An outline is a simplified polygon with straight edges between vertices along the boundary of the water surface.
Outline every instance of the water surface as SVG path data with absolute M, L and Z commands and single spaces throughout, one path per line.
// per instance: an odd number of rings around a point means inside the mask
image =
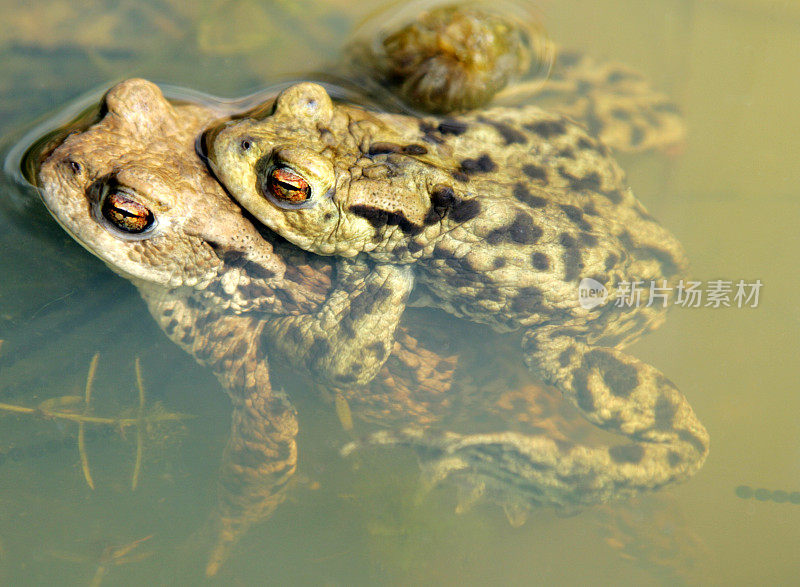
M 687 247 L 695 279 L 758 280 L 764 283 L 758 308 L 674 308 L 663 328 L 632 347 L 632 353 L 662 370 L 680 387 L 711 434 L 712 450 L 704 469 L 690 482 L 618 510 L 654 529 L 637 539 L 657 553 L 638 561 L 621 556 L 605 532 L 605 514 L 590 511 L 563 518 L 548 510 L 534 513 L 522 528 L 510 528 L 501 509 L 486 505 L 456 517 L 453 488 L 443 487 L 418 500 L 417 461 L 405 451 L 369 451 L 355 460 L 343 460 L 336 451 L 349 439 L 330 408 L 288 379 L 284 382 L 300 410 L 302 460 L 297 488 L 270 521 L 250 531 L 220 574 L 225 582 L 329 584 L 408 583 L 578 583 L 658 584 L 682 579 L 690 583 L 786 583 L 796 576 L 800 525 L 800 505 L 737 497 L 737 486 L 800 492 L 800 361 L 800 302 L 796 256 L 800 248 L 800 168 L 795 161 L 800 112 L 791 98 L 800 94 L 796 47 L 800 44 L 800 4 L 788 1 L 709 0 L 563 1 L 537 4 L 552 37 L 562 45 L 628 63 L 672 95 L 686 112 L 690 133 L 682 154 L 621 158 L 636 195 Z M 136 436 L 98 428 L 86 439 L 96 490 L 88 489 L 81 470 L 75 426 L 22 415 L 0 414 L 0 583 L 87 585 L 103 565 L 109 585 L 200 581 L 205 553 L 193 538 L 214 506 L 218 460 L 227 435 L 230 408 L 215 379 L 162 335 L 133 288 L 74 243 L 32 197 L 5 183 L 0 220 L 0 402 L 30 406 L 54 397 L 82 394 L 91 356 L 101 352 L 94 392 L 97 412 L 121 415 L 137 405 L 134 358 L 142 361 L 148 401 L 197 418 L 162 430 L 147 443 L 138 489 L 131 491 Z M 93 8 L 65 2 L 5 6 L 0 42 L 0 132 L 9 145 L 36 122 L 75 98 L 133 75 L 229 97 L 246 94 L 281 78 L 322 67 L 364 10 L 345 3 L 234 1 L 203 1 L 190 10 L 169 2 L 126 3 L 97 2 Z M 147 537 L 126 560 L 108 562 L 109 549 Z M 658 546 L 670 532 L 689 537 L 679 553 Z

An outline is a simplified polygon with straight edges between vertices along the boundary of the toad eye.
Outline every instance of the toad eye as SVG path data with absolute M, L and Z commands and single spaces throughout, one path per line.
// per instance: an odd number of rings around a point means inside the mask
M 101 210 L 105 219 L 124 232 L 132 234 L 140 234 L 154 225 L 154 215 L 149 209 L 120 191 L 112 191 L 103 199 Z
M 281 202 L 294 205 L 306 202 L 311 197 L 311 188 L 307 181 L 302 177 L 287 167 L 275 167 L 269 174 L 267 180 L 267 186 L 269 191 L 275 198 Z

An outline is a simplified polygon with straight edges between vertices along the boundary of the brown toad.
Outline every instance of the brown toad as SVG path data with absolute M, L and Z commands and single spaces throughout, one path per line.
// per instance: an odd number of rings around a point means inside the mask
M 207 133 L 206 143 L 211 166 L 232 195 L 268 227 L 304 249 L 326 255 L 353 256 L 364 253 L 379 262 L 414 265 L 417 282 L 430 297 L 430 304 L 500 331 L 520 331 L 528 366 L 562 391 L 595 425 L 651 444 L 612 448 L 608 461 L 639 467 L 654 487 L 675 476 L 688 477 L 700 467 L 708 451 L 708 435 L 677 388 L 661 372 L 624 352 L 622 347 L 663 322 L 667 300 L 649 299 L 650 288 L 672 288 L 688 265 L 679 242 L 647 213 L 625 184 L 623 174 L 606 147 L 569 118 L 536 107 L 496 108 L 446 119 L 375 112 L 344 102 L 334 102 L 322 86 L 303 82 L 286 89 L 275 102 L 272 112 L 263 118 L 236 120 Z M 588 307 L 579 300 L 579 287 L 583 279 L 611 291 L 606 304 Z M 624 283 L 645 284 L 640 303 L 628 304 L 622 295 Z
M 29 180 L 38 187 L 47 208 L 72 237 L 137 287 L 164 333 L 201 363 L 212 368 L 233 402 L 233 424 L 219 485 L 218 542 L 207 569 L 215 572 L 233 541 L 253 522 L 266 517 L 283 499 L 287 482 L 295 472 L 297 460 L 297 424 L 295 412 L 285 395 L 271 387 L 267 357 L 278 357 L 287 365 L 308 370 L 319 380 L 342 384 L 348 393 L 356 394 L 358 382 L 375 374 L 359 370 L 362 363 L 374 368 L 376 355 L 390 355 L 392 335 L 411 284 L 407 271 L 349 263 L 332 267 L 329 261 L 306 253 L 271 235 L 259 232 L 208 173 L 194 151 L 195 135 L 222 112 L 206 106 L 168 103 L 153 83 L 134 79 L 118 84 L 105 95 L 96 117 L 71 128 L 60 129 L 31 148 L 25 163 Z M 437 356 L 403 332 L 394 346 L 398 358 L 379 378 L 399 382 L 411 377 L 416 385 L 446 388 L 455 358 Z M 397 399 L 383 396 L 387 404 Z

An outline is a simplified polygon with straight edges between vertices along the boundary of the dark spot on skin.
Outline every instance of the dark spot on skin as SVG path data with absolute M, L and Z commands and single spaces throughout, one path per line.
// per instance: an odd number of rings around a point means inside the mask
M 635 206 L 634 210 L 638 216 L 644 220 L 654 222 L 655 218 L 645 210 L 638 206 Z
M 567 248 L 574 248 L 576 245 L 575 239 L 571 235 L 567 233 L 561 233 L 559 236 L 559 243 L 562 247 Z
M 633 73 L 619 70 L 617 70 L 610 73 L 606 78 L 607 82 L 612 83 L 616 83 L 623 80 L 628 79 L 640 79 L 640 76 Z
M 643 253 L 648 255 L 655 259 L 660 263 L 662 272 L 664 276 L 669 277 L 678 273 L 678 266 L 674 258 L 670 252 L 653 247 L 644 247 L 640 249 Z
M 398 153 L 402 152 L 402 147 L 396 143 L 386 142 L 377 142 L 372 144 L 371 143 L 368 153 L 369 156 L 373 156 L 383 154 Z
M 619 259 L 617 255 L 613 253 L 609 253 L 605 260 L 604 266 L 606 270 L 609 270 L 616 266 Z
M 165 317 L 169 317 L 173 315 L 174 311 L 172 308 L 167 308 L 162 311 L 162 315 Z
M 577 64 L 580 60 L 580 54 L 574 51 L 570 52 L 564 52 L 558 55 L 557 62 L 561 64 L 565 67 L 571 67 Z
M 673 468 L 677 467 L 683 460 L 680 454 L 674 451 L 669 451 L 668 456 L 668 461 L 669 465 Z
M 615 108 L 610 111 L 611 116 L 620 120 L 626 121 L 631 119 L 631 113 L 621 108 Z
M 434 258 L 439 259 L 444 259 L 449 258 L 454 256 L 454 252 L 446 248 L 440 242 L 436 244 L 436 245 L 433 251 Z
M 309 349 L 309 356 L 313 358 L 321 358 L 326 357 L 330 354 L 331 350 L 330 343 L 326 339 L 319 337 L 315 337 L 313 342 Z
M 457 271 L 463 271 L 463 266 L 461 258 L 450 257 L 445 259 L 444 261 L 447 266 Z
M 540 271 L 547 271 L 550 267 L 550 261 L 549 257 L 545 254 L 540 252 L 535 252 L 532 256 L 532 264 L 534 268 Z
M 330 221 L 332 219 L 333 215 L 333 213 L 331 212 L 327 212 L 323 215 L 323 219 L 326 221 Z
M 588 384 L 588 377 L 589 373 L 587 369 L 582 368 L 575 371 L 573 375 L 573 389 L 576 395 L 576 401 L 580 409 L 586 412 L 593 412 L 595 408 L 594 398 Z
M 583 208 L 583 211 L 585 215 L 593 215 L 597 217 L 598 213 L 596 209 L 592 203 L 588 203 L 590 204 L 586 204 Z
M 425 146 L 417 144 L 402 146 L 395 143 L 387 142 L 378 142 L 371 144 L 368 153 L 369 156 L 373 156 L 392 153 L 410 155 L 422 155 L 427 154 L 428 150 Z
M 588 369 L 598 369 L 606 385 L 614 396 L 626 398 L 634 391 L 639 384 L 639 376 L 635 367 L 622 362 L 609 351 L 601 349 L 595 349 L 585 354 L 584 363 Z
M 574 159 L 576 155 L 572 147 L 564 147 L 558 151 L 557 155 L 563 158 Z
M 644 450 L 642 446 L 634 444 L 617 446 L 609 448 L 609 455 L 614 462 L 622 464 L 638 464 L 644 456 Z
M 533 244 L 542 236 L 543 232 L 539 226 L 533 224 L 531 217 L 520 210 L 509 225 L 490 231 L 486 236 L 486 240 L 488 244 L 498 244 L 502 242 L 512 242 L 520 244 Z
M 447 275 L 446 280 L 449 285 L 455 288 L 469 287 L 474 285 L 473 279 L 466 274 L 460 273 L 456 274 Z
M 618 235 L 619 240 L 625 250 L 630 251 L 637 256 L 643 259 L 651 259 L 655 260 L 660 264 L 662 273 L 665 277 L 669 277 L 678 273 L 678 265 L 675 259 L 669 251 L 650 246 L 638 247 L 634 244 L 633 239 L 629 231 L 625 230 Z
M 597 172 L 593 171 L 580 178 L 569 173 L 565 168 L 561 167 L 559 171 L 564 178 L 569 182 L 570 188 L 577 191 L 581 190 L 600 191 L 601 179 Z
M 269 279 L 275 276 L 274 271 L 252 262 L 246 259 L 244 252 L 237 250 L 228 250 L 222 251 L 218 245 L 212 245 L 213 250 L 228 268 L 240 268 L 250 277 L 256 279 Z
M 532 195 L 526 184 L 519 182 L 514 185 L 513 194 L 515 198 L 533 208 L 540 208 L 546 206 L 547 200 L 541 197 Z
M 407 249 L 409 253 L 414 254 L 418 252 L 424 248 L 424 245 L 416 241 L 411 240 L 407 245 Z
M 472 199 L 468 200 L 460 200 L 451 207 L 449 214 L 449 218 L 456 222 L 462 222 L 470 220 L 478 216 L 481 210 L 481 203 L 476 199 Z
M 596 145 L 592 141 L 585 137 L 581 137 L 577 143 L 578 148 L 585 150 L 594 150 Z
M 618 416 L 608 416 L 603 419 L 598 425 L 601 429 L 614 432 L 615 433 L 619 433 L 623 424 L 626 422 L 622 417 Z
M 501 268 L 505 266 L 507 262 L 505 258 L 501 257 L 496 257 L 493 261 L 493 269 L 497 269 Z
M 677 114 L 682 113 L 679 107 L 673 103 L 667 102 L 656 103 L 650 106 L 654 111 L 661 112 L 665 112 Z
M 579 226 L 582 230 L 586 231 L 591 230 L 591 226 L 583 217 L 583 213 L 580 208 L 572 205 L 568 205 L 564 204 L 559 206 L 568 218 L 574 223 Z
M 448 211 L 453 205 L 457 199 L 452 188 L 444 184 L 439 184 L 431 190 L 431 207 L 426 214 L 423 224 L 430 225 L 440 221 L 446 216 Z
M 547 183 L 547 174 L 544 168 L 540 166 L 533 164 L 526 164 L 521 168 L 525 174 L 532 179 L 537 180 L 541 180 Z
M 402 152 L 408 155 L 423 155 L 428 153 L 428 149 L 425 146 L 417 144 L 411 144 L 403 147 Z
M 438 184 L 432 189 L 431 196 L 431 201 L 432 205 L 438 208 L 447 208 L 451 206 L 456 199 L 454 191 L 451 187 L 444 184 Z
M 354 321 L 352 316 L 348 313 L 342 320 L 340 323 L 340 327 L 341 331 L 346 337 L 350 339 L 354 339 L 356 335 L 355 326 Z
M 454 179 L 462 183 L 468 182 L 469 180 L 469 176 L 465 173 L 461 171 L 457 170 L 454 170 L 451 175 Z
M 585 266 L 582 262 L 581 251 L 577 248 L 565 248 L 565 249 L 562 255 L 562 262 L 564 266 L 564 281 L 571 282 L 577 279 L 580 274 L 580 270 Z
M 538 226 L 533 224 L 531 216 L 523 212 L 518 212 L 508 229 L 509 235 L 512 241 L 521 244 L 533 244 L 543 235 L 543 230 Z
M 275 276 L 275 272 L 258 264 L 248 261 L 241 267 L 247 275 L 258 280 L 264 280 L 273 278 Z
M 215 312 L 210 312 L 199 316 L 198 317 L 195 322 L 195 329 L 198 331 L 202 331 L 206 329 L 212 325 L 219 320 L 219 315 Z
M 523 126 L 528 130 L 538 135 L 544 139 L 549 139 L 558 136 L 563 135 L 566 131 L 563 121 L 557 120 L 554 121 L 544 120 L 526 124 Z
M 387 349 L 382 342 L 376 341 L 367 346 L 367 350 L 375 356 L 378 361 L 383 361 L 386 357 L 388 353 Z
M 164 328 L 164 332 L 169 336 L 170 336 L 174 333 L 175 329 L 178 325 L 178 321 L 174 319 L 172 319 Z
M 506 145 L 517 143 L 518 144 L 524 144 L 527 142 L 527 138 L 525 134 L 506 123 L 495 121 L 482 117 L 478 119 L 484 123 L 493 127 L 504 140 Z
M 673 428 L 674 420 L 677 411 L 677 407 L 671 399 L 665 394 L 661 394 L 656 402 L 654 409 L 654 418 L 656 430 L 669 430 Z
M 594 247 L 598 245 L 598 240 L 596 236 L 590 233 L 582 232 L 579 236 L 579 240 L 582 246 L 587 247 Z
M 502 301 L 504 298 L 503 294 L 495 287 L 490 287 L 486 285 L 478 291 L 476 295 L 479 299 L 484 300 L 496 302 Z
M 437 364 L 435 368 L 436 372 L 445 373 L 453 370 L 454 366 L 451 361 L 445 359 L 441 359 Z
M 623 193 L 618 189 L 616 190 L 601 191 L 600 193 L 608 199 L 614 204 L 618 204 L 622 201 L 623 197 Z
M 423 225 L 428 226 L 435 224 L 444 218 L 432 207 L 428 209 L 428 210 L 423 218 Z
M 571 360 L 575 353 L 574 347 L 569 347 L 561 352 L 558 358 L 559 365 L 562 367 L 565 367 L 570 364 Z
M 420 130 L 423 134 L 423 138 L 426 142 L 440 144 L 445 141 L 440 137 L 435 134 L 436 128 L 431 124 L 425 121 L 421 121 L 419 125 Z
M 514 299 L 511 306 L 512 311 L 518 314 L 529 314 L 541 308 L 542 304 L 542 292 L 538 288 L 532 287 L 527 287 L 520 289 L 519 293 Z
M 696 436 L 691 432 L 687 430 L 679 430 L 678 435 L 679 439 L 690 444 L 698 453 L 702 454 L 706 452 L 708 448 L 707 443 Z
M 398 226 L 403 233 L 408 236 L 414 236 L 422 232 L 422 227 L 414 224 L 408 220 L 402 212 L 389 212 L 365 205 L 354 205 L 348 209 L 352 213 L 367 220 L 372 226 L 378 230 L 385 226 Z
M 228 349 L 227 356 L 236 359 L 243 357 L 246 353 L 248 348 L 248 344 L 246 340 L 240 339 L 232 347 Z
M 641 126 L 637 125 L 632 125 L 631 129 L 631 133 L 630 140 L 632 146 L 639 146 L 644 141 L 645 135 L 645 131 Z
M 489 155 L 484 153 L 476 159 L 464 159 L 461 163 L 461 171 L 468 174 L 487 173 L 496 170 L 497 167 Z
M 449 118 L 442 121 L 438 126 L 439 132 L 443 134 L 460 135 L 467 131 L 468 126 L 465 122 L 450 118 Z
M 180 341 L 184 344 L 188 344 L 192 341 L 194 337 L 192 333 L 190 332 L 185 332 L 181 338 Z M 244 341 L 238 341 L 241 343 Z

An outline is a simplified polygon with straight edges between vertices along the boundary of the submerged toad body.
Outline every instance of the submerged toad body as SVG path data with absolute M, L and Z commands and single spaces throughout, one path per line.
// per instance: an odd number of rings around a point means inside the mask
M 603 145 L 571 119 L 533 107 L 493 109 L 443 120 L 374 112 L 346 103 L 335 103 L 317 83 L 301 83 L 284 90 L 267 118 L 239 120 L 208 133 L 206 142 L 212 167 L 233 196 L 266 225 L 306 250 L 329 255 L 353 256 L 363 252 L 383 263 L 412 264 L 433 305 L 501 331 L 520 331 L 528 365 L 563 392 L 594 424 L 647 441 L 672 444 L 647 446 L 665 462 L 689 475 L 701 465 L 708 448 L 707 434 L 676 387 L 656 369 L 623 352 L 620 347 L 663 322 L 665 301 L 649 302 L 646 288 L 639 304 L 614 304 L 623 281 L 661 287 L 673 285 L 686 269 L 686 258 L 676 239 L 649 215 L 624 184 L 624 175 Z M 604 285 L 610 292 L 607 304 L 585 309 L 579 302 L 579 283 L 586 277 Z M 653 455 L 639 447 L 615 456 L 634 465 Z

